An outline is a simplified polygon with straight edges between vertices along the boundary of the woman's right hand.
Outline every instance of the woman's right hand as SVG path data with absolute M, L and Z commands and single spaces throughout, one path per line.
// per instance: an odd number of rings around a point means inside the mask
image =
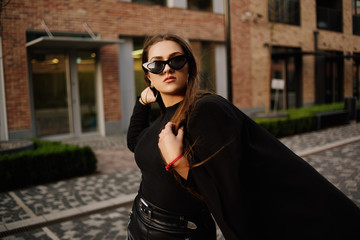
M 148 87 L 146 88 L 142 91 L 141 96 L 139 100 L 141 104 L 145 105 L 156 102 L 156 98 L 153 92 L 150 88 L 151 87 Z

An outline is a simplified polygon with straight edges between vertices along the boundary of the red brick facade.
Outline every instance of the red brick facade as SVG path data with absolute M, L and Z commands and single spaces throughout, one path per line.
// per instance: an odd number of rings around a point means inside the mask
M 55 32 L 86 33 L 82 23 L 87 23 L 93 32 L 101 36 L 101 39 L 111 39 L 116 40 L 120 37 L 146 36 L 159 32 L 171 31 L 188 39 L 211 41 L 225 44 L 225 20 L 226 14 L 221 14 L 183 9 L 132 3 L 115 0 L 40 0 L 34 1 L 13 0 L 3 9 L 2 18 L 3 31 L 2 35 L 7 118 L 9 132 L 32 128 L 31 116 L 29 75 L 26 44 L 26 30 L 45 31 L 41 23 L 43 19 L 49 29 Z M 231 20 L 231 54 L 232 98 L 233 103 L 240 108 L 247 108 L 256 107 L 265 108 L 269 106 L 270 90 L 269 69 L 271 58 L 268 45 L 301 48 L 302 51 L 314 51 L 314 31 L 319 31 L 319 50 L 333 50 L 352 53 L 360 53 L 360 36 L 352 35 L 352 0 L 343 0 L 343 32 L 339 33 L 328 31 L 318 30 L 316 24 L 316 1 L 310 0 L 300 0 L 301 26 L 268 23 L 268 1 L 260 0 L 231 0 L 230 8 Z M 111 45 L 100 48 L 101 76 L 102 76 L 104 117 L 105 121 L 116 121 L 121 120 L 122 116 L 119 76 L 119 55 L 118 46 Z M 315 101 L 315 57 L 312 55 L 302 56 L 302 103 L 312 105 Z M 352 62 L 344 59 L 344 97 L 352 96 Z M 259 19 L 244 19 L 244 12 L 256 13 Z
M 8 126 L 9 131 L 16 130 L 29 129 L 31 125 L 26 46 L 26 30 L 44 30 L 40 21 L 44 20 L 50 31 L 67 32 L 85 32 L 82 23 L 86 22 L 91 28 L 93 32 L 98 34 L 104 39 L 118 39 L 119 35 L 140 36 L 148 35 L 161 31 L 168 31 L 175 32 L 186 38 L 219 41 L 224 41 L 224 16 L 220 14 L 192 11 L 181 9 L 130 3 L 114 0 L 103 1 L 91 0 L 60 0 L 56 1 L 48 0 L 29 1 L 17 0 L 11 0 L 4 10 L 2 21 L 4 27 L 3 36 L 4 65 Z M 121 113 L 118 78 L 118 51 L 116 46 L 108 46 L 101 50 L 101 58 L 104 100 L 105 121 L 117 120 L 121 119 Z

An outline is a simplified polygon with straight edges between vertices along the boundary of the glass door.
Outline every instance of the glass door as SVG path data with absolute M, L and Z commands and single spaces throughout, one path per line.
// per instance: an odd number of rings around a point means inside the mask
M 300 49 L 294 48 L 277 47 L 273 47 L 271 69 L 271 78 L 283 80 L 284 86 L 282 90 L 271 89 L 271 101 L 272 109 L 281 109 L 296 108 L 302 106 L 301 94 L 302 90 L 301 85 L 301 70 L 302 66 L 301 62 Z
M 84 133 L 94 132 L 98 131 L 98 123 L 95 70 L 96 68 L 96 54 L 90 51 L 84 52 L 75 52 L 58 54 L 38 53 L 31 55 L 32 83 L 33 90 L 35 125 L 37 137 L 51 136 L 56 135 L 71 135 L 77 137 Z
M 34 109 L 36 133 L 37 136 L 42 136 L 64 134 L 70 134 L 72 131 L 72 122 L 71 105 L 69 99 L 70 95 L 69 93 L 70 89 L 67 66 L 67 57 L 63 54 L 41 54 L 33 54 L 31 61 L 34 104 Z
M 81 132 L 85 133 L 97 131 L 98 128 L 97 119 L 96 90 L 95 71 L 95 60 L 96 54 L 89 52 L 82 52 L 77 54 L 76 63 L 77 63 L 78 81 L 79 94 L 81 126 Z
M 325 60 L 325 96 L 325 103 L 330 103 L 339 102 L 343 101 L 343 82 L 344 60 L 343 53 L 341 52 L 332 52 L 328 51 Z

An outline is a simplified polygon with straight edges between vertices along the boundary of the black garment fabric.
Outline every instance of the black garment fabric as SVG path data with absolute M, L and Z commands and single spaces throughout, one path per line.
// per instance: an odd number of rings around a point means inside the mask
M 166 210 L 179 213 L 179 215 L 188 215 L 208 207 L 206 207 L 204 203 L 191 194 L 174 178 L 173 174 L 165 170 L 166 165 L 161 155 L 158 145 L 159 134 L 166 124 L 171 118 L 175 112 L 179 104 L 166 108 L 164 113 L 149 125 L 149 118 L 150 106 L 145 106 L 137 101 L 130 122 L 127 141 L 129 149 L 135 153 L 135 160 L 142 173 L 142 177 L 140 191 L 142 195 L 146 200 L 155 205 Z
M 185 129 L 185 135 L 194 145 L 194 162 L 203 164 L 191 169 L 186 184 L 195 187 L 204 198 L 206 204 L 227 240 L 248 239 L 360 239 L 360 210 L 355 204 L 306 162 L 295 154 L 264 129 L 254 122 L 227 100 L 217 95 L 205 95 L 196 105 L 190 116 L 189 122 Z M 138 140 L 138 144 L 134 144 L 134 131 L 130 131 L 129 147 L 140 144 L 143 140 Z M 158 174 L 162 174 L 163 169 L 159 168 Z M 157 144 L 158 137 L 154 136 L 154 140 Z M 159 151 L 157 145 L 152 146 Z M 159 133 L 160 129 L 152 134 Z M 164 123 L 170 119 L 164 119 Z
M 200 166 L 191 169 L 190 174 L 226 239 L 360 239 L 360 210 L 355 204 L 306 162 L 295 154 L 264 129 L 255 123 L 231 103 L 219 96 L 212 95 L 204 97 L 196 106 L 191 117 L 186 136 L 196 143 L 194 149 L 196 162 L 207 161 Z

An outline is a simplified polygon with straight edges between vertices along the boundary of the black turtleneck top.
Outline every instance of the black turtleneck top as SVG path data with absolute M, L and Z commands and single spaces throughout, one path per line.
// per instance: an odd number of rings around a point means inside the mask
M 166 108 L 164 113 L 159 116 L 155 121 L 149 124 L 149 118 L 150 106 L 144 106 L 138 100 L 132 115 L 128 132 L 128 148 L 135 153 L 135 160 L 142 173 L 142 178 L 140 190 L 145 199 L 159 207 L 169 211 L 187 214 L 193 213 L 203 208 L 204 204 L 187 191 L 174 177 L 172 173 L 165 170 L 166 164 L 161 155 L 158 145 L 159 134 L 166 124 L 173 116 L 179 104 L 179 103 Z

